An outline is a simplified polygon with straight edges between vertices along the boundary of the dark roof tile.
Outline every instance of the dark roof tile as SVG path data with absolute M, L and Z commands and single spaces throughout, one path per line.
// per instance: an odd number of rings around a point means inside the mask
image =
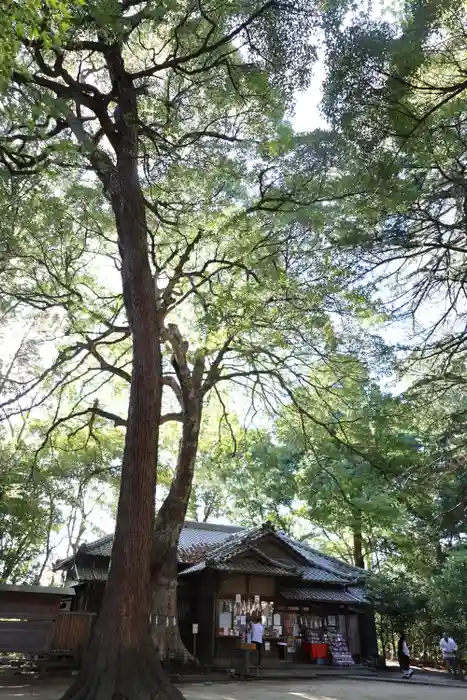
M 263 562 L 257 560 L 253 558 L 246 558 L 231 562 L 209 562 L 208 564 L 204 561 L 198 563 L 181 572 L 180 575 L 191 574 L 209 567 L 216 570 L 265 575 L 288 576 L 297 576 L 297 572 L 288 568 L 284 568 Z
M 211 523 L 201 523 L 186 521 L 182 529 L 179 542 L 178 557 L 180 563 L 192 563 L 198 561 L 208 549 L 215 547 L 223 542 L 234 534 L 245 530 L 238 526 L 226 525 Z M 77 552 L 94 556 L 110 557 L 113 543 L 114 535 L 110 534 L 92 542 L 82 544 Z M 56 563 L 54 569 L 64 568 L 73 561 L 73 556 Z
M 77 579 L 80 581 L 106 581 L 108 574 L 108 567 L 96 566 L 97 567 L 89 566 L 85 566 L 77 565 L 75 567 Z
M 316 566 L 310 566 L 308 567 L 303 567 L 301 576 L 303 580 L 307 581 L 327 583 L 345 584 L 350 581 L 347 577 L 321 569 Z
M 113 544 L 114 535 L 112 533 L 111 535 L 107 535 L 97 540 L 90 543 L 85 543 L 80 546 L 79 551 L 97 556 L 110 557 Z
M 315 588 L 285 588 L 280 590 L 281 596 L 287 600 L 324 602 L 347 603 L 360 603 L 365 600 L 342 588 L 327 587 L 325 588 Z
M 362 577 L 364 572 L 356 567 L 348 564 L 336 558 L 321 552 L 313 548 L 305 542 L 295 540 L 284 533 L 278 533 L 282 540 L 288 544 L 296 551 L 304 557 L 311 564 L 329 572 L 332 575 L 351 580 L 355 580 Z
M 244 531 L 244 529 L 237 526 L 231 526 L 208 523 L 198 523 L 186 522 L 181 532 L 178 550 L 178 558 L 180 563 L 192 563 L 196 562 L 208 552 L 217 547 L 236 534 Z

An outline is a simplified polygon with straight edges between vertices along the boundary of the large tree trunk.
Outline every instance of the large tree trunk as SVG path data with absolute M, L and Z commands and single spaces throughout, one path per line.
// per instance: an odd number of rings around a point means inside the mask
M 177 607 L 177 551 L 180 534 L 186 514 L 191 491 L 198 445 L 202 407 L 202 401 L 199 395 L 192 395 L 185 406 L 182 433 L 174 478 L 168 495 L 158 513 L 156 518 L 153 561 L 152 637 L 160 659 L 174 659 L 185 662 L 195 662 L 194 658 L 184 645 L 179 632 Z
M 154 511 L 162 382 L 159 321 L 148 254 L 145 203 L 138 178 L 136 96 L 132 83 L 125 72 L 118 47 L 111 47 L 107 56 L 110 75 L 124 116 L 116 149 L 117 163 L 108 188 L 116 221 L 122 261 L 122 277 L 124 302 L 132 334 L 133 358 L 128 417 L 122 468 L 116 527 L 109 576 L 102 606 L 81 671 L 65 696 L 74 700 L 153 700 L 157 698 L 182 698 L 181 693 L 172 686 L 157 658 L 150 634 L 151 576 L 151 561 L 154 525 Z

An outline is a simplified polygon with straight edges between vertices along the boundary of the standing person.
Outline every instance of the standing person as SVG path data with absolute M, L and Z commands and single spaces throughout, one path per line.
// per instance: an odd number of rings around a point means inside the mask
M 409 651 L 406 639 L 403 633 L 400 636 L 398 643 L 398 656 L 399 664 L 403 679 L 404 678 L 409 678 L 413 675 L 413 671 L 410 667 L 410 658 Z
M 264 632 L 264 628 L 262 624 L 257 617 L 251 626 L 251 640 L 256 646 L 257 651 L 257 655 L 258 667 L 261 667 L 262 653 L 263 638 Z
M 456 675 L 457 667 L 456 659 L 457 645 L 454 639 L 449 636 L 447 632 L 444 632 L 439 644 L 442 653 L 445 666 L 449 673 Z

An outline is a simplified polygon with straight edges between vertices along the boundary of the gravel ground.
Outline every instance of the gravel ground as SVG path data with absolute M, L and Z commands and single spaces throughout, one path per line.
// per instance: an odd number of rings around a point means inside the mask
M 245 684 L 214 684 L 210 686 L 204 686 L 194 685 L 182 688 L 186 700 L 370 700 L 440 700 L 441 695 L 444 700 L 466 700 L 466 688 L 432 687 L 408 683 L 392 683 L 376 682 L 361 680 L 313 680 L 306 682 L 257 682 Z
M 441 695 L 445 700 L 466 700 L 466 689 L 446 686 L 435 686 L 417 685 L 409 681 L 402 683 L 375 682 L 362 680 L 327 679 L 298 682 L 290 681 L 235 683 L 223 683 L 183 685 L 181 688 L 186 700 L 440 700 Z M 53 682 L 43 681 L 32 684 L 18 677 L 0 687 L 0 700 L 59 700 L 67 685 L 62 681 Z

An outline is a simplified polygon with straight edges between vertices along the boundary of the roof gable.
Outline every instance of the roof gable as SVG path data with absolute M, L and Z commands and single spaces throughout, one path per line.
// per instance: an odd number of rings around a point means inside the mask
M 352 579 L 359 578 L 365 573 L 358 568 L 334 557 L 321 552 L 315 549 L 306 543 L 295 540 L 284 533 L 280 533 L 280 537 L 291 547 L 304 556 L 308 563 L 312 565 L 323 569 L 330 573 Z
M 261 538 L 257 540 L 256 547 L 262 554 L 283 563 L 291 566 L 304 565 L 308 564 L 306 557 L 300 552 L 290 546 L 287 542 L 282 539 L 278 533 L 266 531 Z
M 302 553 L 294 549 L 280 537 L 269 523 L 254 528 L 240 531 L 230 537 L 218 546 L 207 551 L 205 557 L 207 562 L 211 564 L 229 561 L 244 552 L 254 551 L 256 557 L 287 566 L 307 565 L 307 560 Z
M 237 532 L 218 546 L 207 549 L 194 565 L 183 571 L 182 575 L 191 574 L 206 568 L 221 570 L 232 570 L 239 565 L 241 558 L 247 559 L 250 573 L 261 573 L 267 565 L 273 575 L 294 575 L 305 581 L 345 585 L 359 580 L 363 574 L 362 570 L 323 554 L 305 544 L 292 539 L 284 533 L 275 531 L 271 524 L 267 523 L 261 526 Z M 244 560 L 242 570 L 246 570 L 246 564 Z

